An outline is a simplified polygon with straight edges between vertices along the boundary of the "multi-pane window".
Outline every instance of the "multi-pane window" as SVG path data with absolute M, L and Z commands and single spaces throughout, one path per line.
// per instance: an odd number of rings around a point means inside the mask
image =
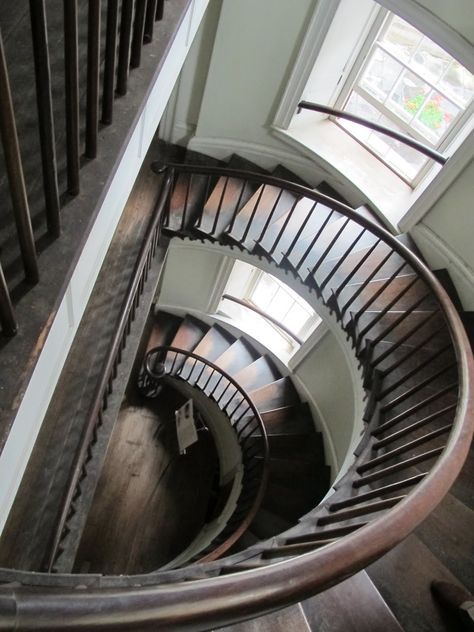
M 314 310 L 297 294 L 290 288 L 274 277 L 267 273 L 263 272 L 259 272 L 253 286 L 249 292 L 246 298 L 257 307 L 270 316 L 282 323 L 296 335 L 304 338 L 314 322 L 316 316 Z
M 434 148 L 442 149 L 450 138 L 470 115 L 473 109 L 474 77 L 469 71 L 435 43 L 399 17 L 389 14 L 365 58 L 357 77 L 348 94 L 346 90 L 341 97 L 343 109 L 350 112 L 409 135 Z M 393 139 L 350 122 L 341 120 L 339 124 L 367 147 L 407 181 L 414 183 L 428 160 L 423 155 Z

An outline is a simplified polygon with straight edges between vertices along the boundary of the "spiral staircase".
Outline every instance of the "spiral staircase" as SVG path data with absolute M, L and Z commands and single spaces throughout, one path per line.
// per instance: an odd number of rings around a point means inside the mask
M 230 540 L 226 556 L 213 559 L 212 548 L 221 548 L 224 538 L 218 537 L 187 564 L 130 577 L 56 573 L 69 532 L 68 524 L 94 456 L 95 437 L 120 358 L 112 354 L 108 372 L 102 379 L 96 407 L 84 438 L 51 545 L 49 574 L 1 570 L 2 629 L 194 629 L 210 629 L 271 612 L 325 590 L 365 568 L 408 537 L 432 513 L 453 484 L 469 451 L 472 423 L 472 360 L 467 339 L 456 311 L 439 282 L 404 243 L 390 235 L 363 210 L 356 211 L 318 191 L 280 177 L 289 174 L 280 168 L 275 175 L 211 166 L 175 164 L 157 168 L 162 175 L 162 189 L 136 271 L 114 351 L 123 349 L 130 324 L 134 319 L 157 241 L 172 238 L 215 244 L 267 260 L 298 279 L 323 302 L 346 335 L 362 372 L 366 398 L 363 436 L 355 449 L 353 463 L 321 503 L 320 479 L 327 481 L 327 468 L 313 463 L 313 448 L 320 440 L 300 414 L 304 408 L 287 378 L 279 376 L 271 362 L 251 351 L 244 342 L 188 317 L 177 323 L 160 312 L 146 345 L 148 379 L 141 385 L 151 397 L 160 379 L 183 381 L 210 397 L 231 418 L 230 410 L 242 410 L 242 400 L 213 377 L 213 370 L 226 371 L 233 384 L 242 386 L 262 417 L 269 444 L 269 477 L 265 492 L 255 494 L 248 512 L 250 531 L 240 548 L 234 534 L 243 522 L 240 516 L 223 535 Z M 281 495 L 287 504 L 284 515 L 272 518 Z M 463 478 L 453 497 L 463 498 Z M 467 513 L 472 514 L 472 504 L 464 494 Z M 302 488 L 302 496 L 294 495 L 293 489 Z M 230 166 L 243 163 L 236 156 Z M 448 570 L 451 563 L 440 554 Z

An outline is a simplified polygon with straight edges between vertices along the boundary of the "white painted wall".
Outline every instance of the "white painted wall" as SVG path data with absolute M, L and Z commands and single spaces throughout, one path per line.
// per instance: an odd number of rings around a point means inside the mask
M 154 136 L 170 95 L 207 6 L 209 0 L 194 0 L 190 5 L 188 11 L 168 52 L 161 71 L 151 86 L 147 103 L 136 123 L 119 165 L 105 192 L 98 216 L 68 286 L 49 333 L 0 458 L 0 534 L 4 526 L 41 426 L 47 408 L 114 232 L 145 155 Z

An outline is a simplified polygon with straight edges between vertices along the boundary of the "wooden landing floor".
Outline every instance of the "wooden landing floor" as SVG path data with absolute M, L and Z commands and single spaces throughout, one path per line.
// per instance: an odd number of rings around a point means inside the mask
M 105 462 L 77 555 L 74 571 L 110 574 L 132 574 L 152 571 L 170 561 L 188 545 L 203 525 L 214 476 L 218 470 L 218 461 L 213 442 L 208 433 L 199 432 L 199 440 L 182 455 L 179 454 L 174 423 L 174 410 L 184 402 L 181 397 L 160 394 L 159 399 L 136 405 L 124 403 L 112 435 Z

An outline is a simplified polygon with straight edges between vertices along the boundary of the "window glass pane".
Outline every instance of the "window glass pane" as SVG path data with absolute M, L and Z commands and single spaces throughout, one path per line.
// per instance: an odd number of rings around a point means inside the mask
M 430 88 L 425 82 L 412 72 L 405 70 L 401 75 L 394 88 L 386 104 L 388 108 L 395 112 L 401 118 L 407 122 L 412 120 L 423 106 L 430 92 Z
M 344 109 L 351 113 L 364 118 L 372 122 L 379 122 L 381 115 L 381 113 L 358 93 L 353 92 L 350 97 Z M 371 130 L 361 125 L 340 119 L 339 123 L 357 138 L 363 142 L 367 141 L 368 137 L 372 134 Z
M 373 51 L 367 67 L 361 79 L 360 84 L 373 96 L 380 102 L 384 102 L 403 69 L 402 65 L 397 62 L 380 48 L 376 47 Z
M 457 61 L 453 60 L 440 82 L 439 86 L 442 90 L 446 91 L 447 95 L 452 97 L 463 106 L 467 105 L 474 95 L 474 76 L 467 69 L 460 65 Z
M 429 39 L 424 37 L 420 45 L 413 56 L 410 64 L 415 70 L 421 74 L 428 80 L 435 83 L 440 79 L 449 66 L 451 58 L 449 54 Z
M 405 62 L 409 61 L 419 44 L 422 38 L 422 34 L 406 22 L 395 16 L 391 19 L 389 28 L 385 32 L 382 39 L 385 45 L 401 60 Z
M 295 303 L 290 309 L 286 317 L 286 324 L 291 331 L 297 335 L 298 335 L 303 327 L 306 323 L 310 317 L 310 314 L 299 305 Z
M 283 322 L 285 318 L 287 313 L 294 302 L 292 298 L 289 295 L 283 288 L 279 288 L 279 289 L 267 309 L 267 313 L 277 319 Z
M 459 110 L 454 104 L 437 92 L 432 91 L 417 116 L 413 122 L 413 126 L 429 139 L 436 143 L 445 133 L 449 127 L 457 117 Z
M 279 286 L 276 280 L 269 275 L 263 274 L 253 290 L 249 298 L 256 305 L 262 309 L 266 309 L 274 296 L 278 290 Z

